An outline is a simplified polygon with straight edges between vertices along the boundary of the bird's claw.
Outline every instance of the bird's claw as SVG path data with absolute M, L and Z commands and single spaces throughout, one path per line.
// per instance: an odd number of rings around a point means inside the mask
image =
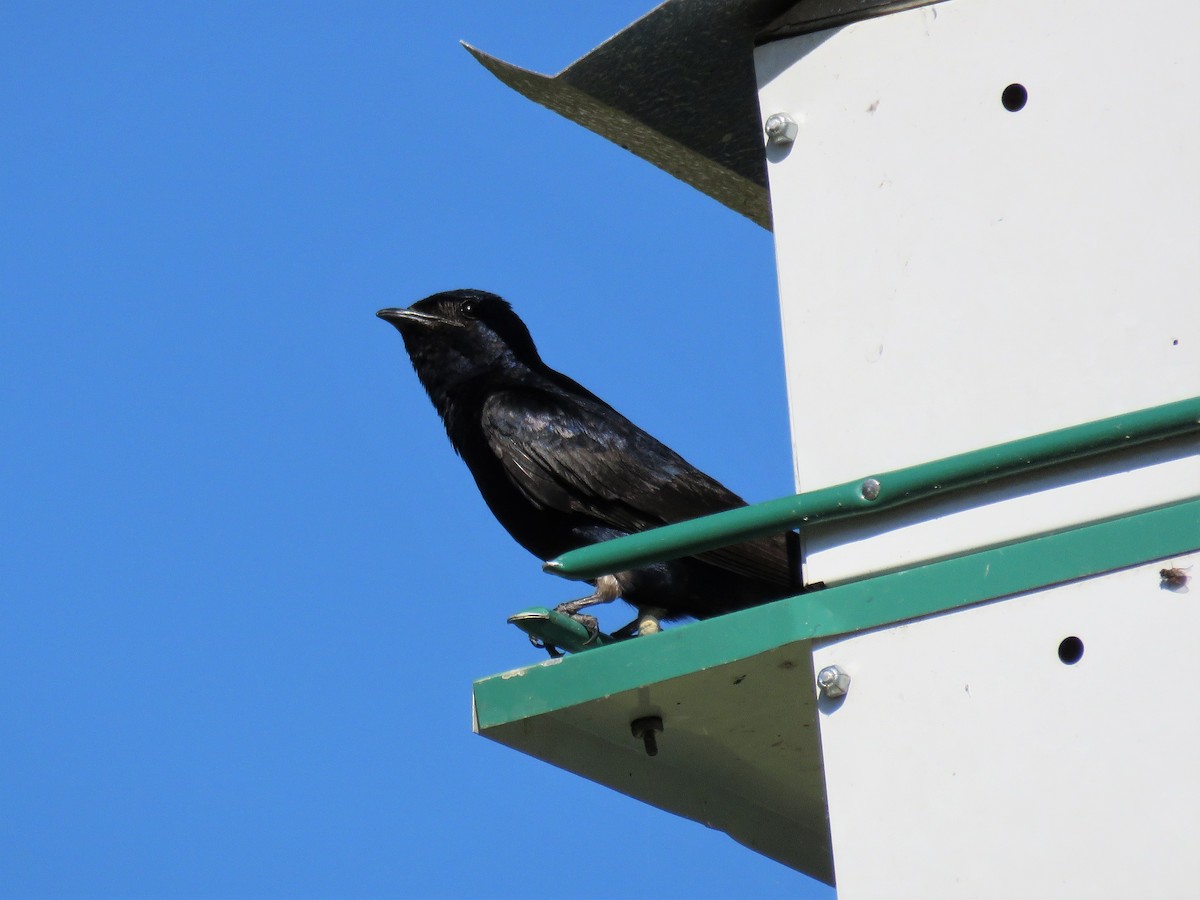
M 589 644 L 596 640 L 600 633 L 598 617 L 578 612 L 578 608 L 572 601 L 558 605 L 555 609 L 556 613 L 566 615 L 584 627 L 588 633 L 588 637 L 584 644 Z
M 582 642 L 581 647 L 588 646 L 598 639 L 601 634 L 597 617 L 579 613 L 565 612 L 560 607 L 554 611 L 564 613 L 584 627 L 588 634 L 587 639 Z M 551 658 L 558 658 L 564 655 L 563 651 L 553 644 L 548 643 L 538 636 L 529 634 L 529 642 L 536 648 L 545 650 Z
M 544 649 L 552 659 L 561 657 L 565 654 L 555 646 L 546 642 L 534 635 L 529 635 L 529 641 L 536 649 Z
M 598 638 L 600 634 L 598 618 L 590 615 L 576 613 L 571 615 L 571 618 L 583 626 L 588 632 L 588 637 L 583 646 L 593 643 Z

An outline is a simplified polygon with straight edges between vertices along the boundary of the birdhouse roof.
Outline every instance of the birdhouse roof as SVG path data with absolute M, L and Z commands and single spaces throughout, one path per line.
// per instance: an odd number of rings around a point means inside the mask
M 468 45 L 467 49 L 502 82 L 530 99 L 602 135 L 770 230 L 771 218 L 752 49 L 758 43 L 829 28 L 889 12 L 925 5 L 938 0 L 741 0 L 668 0 L 552 77 L 521 68 Z

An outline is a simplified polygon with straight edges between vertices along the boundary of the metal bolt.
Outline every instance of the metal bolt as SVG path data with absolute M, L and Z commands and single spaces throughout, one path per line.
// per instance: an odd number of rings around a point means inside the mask
M 832 699 L 844 696 L 847 692 L 851 679 L 839 666 L 833 665 L 821 669 L 817 675 L 817 684 L 822 694 L 827 698 Z
M 864 481 L 860 488 L 861 494 L 863 498 L 869 501 L 873 501 L 878 498 L 881 488 L 881 484 L 877 479 L 869 478 Z
M 785 113 L 776 113 L 769 116 L 765 121 L 764 130 L 769 143 L 777 145 L 787 145 L 794 142 L 798 134 L 798 124 L 792 117 Z
M 631 722 L 631 730 L 633 737 L 642 740 L 647 755 L 651 757 L 656 756 L 658 752 L 656 734 L 663 731 L 663 722 L 660 716 L 649 716 L 637 719 Z

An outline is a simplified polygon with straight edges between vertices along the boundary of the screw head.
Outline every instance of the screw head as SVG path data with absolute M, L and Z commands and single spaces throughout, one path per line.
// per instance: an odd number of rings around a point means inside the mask
M 787 145 L 794 142 L 798 134 L 798 124 L 793 118 L 785 113 L 774 113 L 767 117 L 764 126 L 764 130 L 769 143 L 776 145 Z
M 860 489 L 862 497 L 869 501 L 873 501 L 878 498 L 881 488 L 881 484 L 877 479 L 869 478 L 862 483 Z
M 852 678 L 838 666 L 832 665 L 821 669 L 817 675 L 817 684 L 822 694 L 826 697 L 832 699 L 844 696 L 847 692 Z

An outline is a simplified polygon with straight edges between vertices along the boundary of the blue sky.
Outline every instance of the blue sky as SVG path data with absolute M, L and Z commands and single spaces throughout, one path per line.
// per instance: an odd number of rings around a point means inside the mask
M 481 287 L 506 295 L 529 324 L 545 358 L 751 501 L 772 498 L 793 487 L 770 234 L 631 155 L 505 89 L 457 46 L 461 38 L 526 67 L 553 73 L 652 7 L 652 2 L 551 3 L 6 3 L 0 10 L 0 407 L 4 429 L 0 505 L 0 895 L 11 897 L 645 896 L 634 869 L 652 869 L 656 897 L 829 896 L 833 892 L 698 825 L 668 815 L 470 734 L 471 680 L 541 658 L 504 619 L 514 610 L 576 597 L 578 587 L 552 578 L 491 519 L 411 371 L 397 334 L 373 313 L 450 287 Z

